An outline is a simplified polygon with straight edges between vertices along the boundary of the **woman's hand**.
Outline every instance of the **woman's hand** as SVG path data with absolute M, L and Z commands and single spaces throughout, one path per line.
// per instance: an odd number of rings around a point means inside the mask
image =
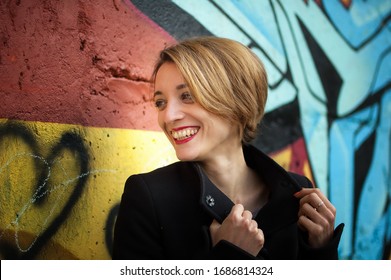
M 312 189 L 308 188 L 304 188 L 295 194 L 296 198 L 300 199 L 300 207 L 298 215 L 299 216 L 298 225 L 301 229 L 307 231 L 309 236 L 308 241 L 311 247 L 318 248 L 327 244 L 333 236 L 336 213 L 336 209 L 322 193 L 319 189 L 315 188 Z
M 257 222 L 252 219 L 252 213 L 244 209 L 243 205 L 239 204 L 235 204 L 232 208 L 230 213 L 221 224 L 214 220 L 210 226 L 210 230 L 213 246 L 215 246 L 220 240 L 225 240 L 239 247 L 254 256 L 256 256 L 262 248 L 264 244 L 264 236 L 262 230 L 258 228 Z

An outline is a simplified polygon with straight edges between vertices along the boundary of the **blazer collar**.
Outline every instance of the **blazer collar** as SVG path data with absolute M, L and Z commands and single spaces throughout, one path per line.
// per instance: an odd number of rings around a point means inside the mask
M 292 195 L 301 189 L 297 182 L 279 165 L 272 159 L 254 147 L 246 144 L 243 148 L 245 159 L 248 166 L 256 171 L 263 179 L 270 189 L 270 194 L 268 202 L 258 213 L 255 218 L 259 226 L 263 231 L 265 236 L 287 225 L 297 221 L 297 215 L 299 207 L 298 200 Z M 226 218 L 234 204 L 231 200 L 212 183 L 199 165 L 195 164 L 195 168 L 200 179 L 200 203 L 205 211 L 220 223 Z

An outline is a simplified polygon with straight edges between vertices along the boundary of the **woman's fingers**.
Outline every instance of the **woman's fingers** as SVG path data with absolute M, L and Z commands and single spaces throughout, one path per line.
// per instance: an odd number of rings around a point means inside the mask
M 336 213 L 336 209 L 318 188 L 314 188 L 312 189 L 303 189 L 299 192 L 295 193 L 294 196 L 300 200 L 300 206 L 298 214 L 298 226 L 303 230 L 307 231 L 309 235 L 308 241 L 311 246 L 316 247 L 320 247 L 325 245 L 332 238 L 334 230 L 334 225 Z
M 230 214 L 226 218 L 221 225 L 217 221 L 213 221 L 210 227 L 210 231 L 212 239 L 213 245 L 215 245 L 221 240 L 225 240 L 239 247 L 253 255 L 256 256 L 263 246 L 264 242 L 264 236 L 262 230 L 259 229 L 256 221 L 252 219 L 253 214 L 249 211 L 244 209 L 243 205 L 237 204 L 232 207 Z

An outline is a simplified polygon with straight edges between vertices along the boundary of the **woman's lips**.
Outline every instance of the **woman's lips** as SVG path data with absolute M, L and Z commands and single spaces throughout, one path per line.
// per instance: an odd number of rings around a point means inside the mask
M 171 134 L 176 144 L 182 144 L 188 142 L 193 139 L 198 132 L 199 131 L 199 127 L 192 126 L 188 126 L 186 127 L 181 127 L 173 129 L 172 128 Z

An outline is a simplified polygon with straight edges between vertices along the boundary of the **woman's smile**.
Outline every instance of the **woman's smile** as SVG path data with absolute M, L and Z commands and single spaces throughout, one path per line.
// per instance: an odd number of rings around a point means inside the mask
M 186 126 L 184 127 L 180 127 L 173 129 L 172 128 L 171 134 L 176 144 L 182 144 L 186 143 L 190 141 L 195 137 L 199 130 L 199 127 L 193 126 Z

